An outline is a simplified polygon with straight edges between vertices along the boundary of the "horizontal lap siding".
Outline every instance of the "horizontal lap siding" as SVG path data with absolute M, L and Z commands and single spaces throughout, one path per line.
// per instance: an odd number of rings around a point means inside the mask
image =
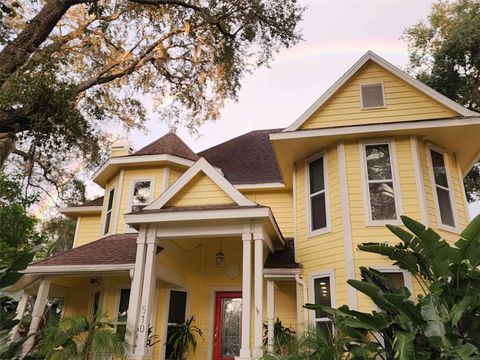
M 336 126 L 363 125 L 367 123 L 379 123 L 440 118 L 455 116 L 456 114 L 418 91 L 400 79 L 373 63 L 368 63 L 355 75 L 325 104 L 302 125 L 302 129 L 321 128 Z M 386 108 L 378 109 L 362 110 L 360 103 L 360 84 L 369 83 L 378 83 L 383 82 L 385 88 Z
M 333 270 L 335 278 L 336 299 L 336 305 L 340 306 L 347 303 L 347 291 L 343 233 L 342 210 L 340 200 L 340 183 L 338 169 L 338 160 L 336 148 L 328 149 L 326 156 L 327 163 L 329 208 L 327 209 L 330 220 L 330 232 L 323 234 L 309 237 L 308 232 L 309 223 L 306 180 L 305 161 L 301 161 L 297 163 L 297 197 L 296 202 L 297 212 L 296 217 L 298 242 L 297 240 L 298 254 L 298 261 L 304 266 L 304 278 L 307 282 L 309 287 L 309 297 L 313 290 L 310 286 L 310 279 L 313 274 Z
M 100 230 L 100 215 L 84 215 L 80 217 L 80 221 L 77 224 L 79 227 L 75 243 L 75 247 L 81 246 L 98 239 L 101 237 Z
M 166 204 L 169 206 L 186 206 L 209 205 L 232 204 L 234 203 L 232 199 L 209 178 L 203 174 L 198 174 L 171 200 Z
M 291 190 L 261 191 L 244 191 L 243 194 L 251 200 L 261 205 L 270 207 L 283 235 L 286 237 L 293 237 L 293 198 Z
M 154 190 L 153 201 L 159 196 L 163 190 L 163 186 L 164 178 L 163 180 L 164 167 L 157 167 L 153 168 L 149 167 L 150 168 L 132 169 L 125 169 L 124 174 L 120 203 L 117 227 L 117 233 L 123 233 L 126 231 L 126 227 L 124 215 L 130 212 L 129 206 L 131 194 L 133 194 L 133 183 L 134 179 L 137 180 L 145 179 L 145 180 L 153 178 L 155 187 Z

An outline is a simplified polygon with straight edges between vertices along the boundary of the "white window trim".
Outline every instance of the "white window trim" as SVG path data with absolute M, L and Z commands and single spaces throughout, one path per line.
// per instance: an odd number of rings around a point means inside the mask
M 431 183 L 432 189 L 432 195 L 434 199 L 435 206 L 436 212 L 436 217 L 437 227 L 440 229 L 458 234 L 460 233 L 459 226 L 459 222 L 455 199 L 454 194 L 454 189 L 449 167 L 450 163 L 449 159 L 444 155 L 448 155 L 446 150 L 429 142 L 426 142 L 427 156 Z M 436 191 L 437 185 L 435 182 L 434 174 L 433 163 L 431 155 L 431 150 L 432 150 L 443 155 L 448 185 L 448 189 L 441 186 L 442 189 L 448 190 L 452 209 L 455 226 L 453 227 L 442 223 L 439 203 L 438 196 Z
M 124 283 L 126 284 L 119 284 L 116 288 L 116 296 L 114 306 L 115 316 L 113 324 L 114 326 L 115 332 L 117 328 L 118 318 L 118 310 L 120 303 L 121 291 L 125 289 L 131 289 L 131 286 L 132 285 Z M 131 293 L 130 296 L 132 295 Z
M 324 271 L 318 272 L 314 272 L 309 274 L 309 297 L 310 303 L 315 304 L 315 287 L 314 280 L 320 278 L 328 277 L 330 283 L 331 305 L 332 308 L 336 308 L 336 294 L 335 273 L 335 269 L 329 269 Z M 315 311 L 311 311 L 312 316 L 310 320 L 311 327 L 314 327 L 317 322 L 322 322 L 331 321 L 328 317 L 322 318 L 316 318 Z
M 308 238 L 320 235 L 331 232 L 329 197 L 328 167 L 328 156 L 326 150 L 320 152 L 305 160 L 305 180 L 307 212 L 307 227 L 308 231 L 307 236 Z M 312 230 L 312 213 L 311 204 L 310 183 L 310 179 L 309 164 L 314 161 L 322 157 L 323 159 L 324 190 L 325 198 L 326 226 L 320 229 Z M 317 194 L 322 192 L 318 192 Z
M 366 110 L 383 109 L 387 107 L 386 101 L 385 90 L 384 82 L 366 82 L 368 83 L 363 83 L 359 84 L 360 105 L 361 110 Z M 371 85 L 381 85 L 382 90 L 383 102 L 383 106 L 369 107 L 365 107 L 363 103 L 362 88 L 362 86 L 368 86 Z
M 165 316 L 164 317 L 162 326 L 163 330 L 161 345 L 161 359 L 165 359 L 166 354 L 167 332 L 169 323 L 168 322 L 168 318 L 170 307 L 170 295 L 172 291 L 177 291 L 186 292 L 187 296 L 186 300 L 185 319 L 190 318 L 190 302 L 191 296 L 190 289 L 184 288 L 167 288 L 165 293 L 166 293 L 164 308 L 164 312 Z
M 397 161 L 397 156 L 396 152 L 395 139 L 389 138 L 379 139 L 363 140 L 359 142 L 359 152 L 360 156 L 362 185 L 364 189 L 363 193 L 365 220 L 367 226 L 384 226 L 388 224 L 397 225 L 401 225 L 400 215 L 403 213 L 403 208 Z M 368 182 L 367 171 L 366 154 L 365 147 L 368 145 L 381 145 L 384 144 L 388 144 L 390 152 L 390 159 L 392 171 L 392 180 L 394 189 L 396 213 L 398 219 L 382 220 L 372 220 L 370 200 L 369 181 Z
M 105 205 L 105 213 L 102 224 L 102 237 L 103 237 L 114 234 L 115 233 L 115 229 L 114 228 L 112 232 L 113 223 L 112 223 L 116 206 L 116 199 L 118 196 L 117 192 L 116 187 L 115 185 L 111 185 L 105 193 L 106 195 L 104 199 Z M 108 211 L 108 204 L 109 202 L 110 194 L 113 189 L 114 191 L 110 219 L 109 229 L 105 233 L 105 227 Z
M 155 182 L 156 178 L 153 176 L 148 177 L 133 177 L 130 182 L 130 186 L 127 206 L 126 213 L 132 213 L 134 187 L 137 182 L 148 181 L 150 182 L 150 189 L 151 189 L 149 198 L 148 202 L 146 206 L 151 205 L 155 198 Z M 125 225 L 124 233 L 137 233 L 138 231 L 131 227 L 126 224 Z

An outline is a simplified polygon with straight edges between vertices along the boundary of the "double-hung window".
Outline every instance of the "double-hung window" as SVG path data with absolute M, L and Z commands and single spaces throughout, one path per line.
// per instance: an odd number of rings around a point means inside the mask
M 392 157 L 392 147 L 389 141 L 384 143 L 368 143 L 362 144 L 363 150 L 366 187 L 369 222 L 373 223 L 377 222 L 381 223 L 387 221 L 398 220 L 399 216 L 399 196 L 395 178 L 396 175 L 394 169 Z
M 113 205 L 115 190 L 116 189 L 112 188 L 109 193 L 108 199 L 107 208 L 105 219 L 104 234 L 105 234 L 109 233 L 111 220 L 113 208 Z
M 131 206 L 131 212 L 136 212 L 140 211 L 150 203 L 152 199 L 153 184 L 153 180 L 135 180 L 132 185 Z
M 332 274 L 328 274 L 326 275 L 316 276 L 312 278 L 313 284 L 314 296 L 313 300 L 316 305 L 321 305 L 331 307 L 335 306 L 333 298 L 334 296 L 334 279 Z M 320 331 L 324 332 L 325 335 L 330 336 L 332 335 L 332 325 L 331 321 L 327 316 L 322 310 L 318 309 L 314 311 L 314 320 L 316 329 Z
M 327 205 L 326 183 L 325 168 L 325 156 L 321 156 L 307 162 L 308 178 L 308 199 L 310 230 L 311 233 L 324 230 L 328 228 Z
M 187 298 L 187 292 L 183 291 L 171 290 L 169 300 L 169 306 L 167 322 L 167 341 L 173 332 L 177 326 L 183 324 L 186 318 Z M 173 347 L 170 342 L 166 341 L 165 359 L 173 359 L 174 351 Z
M 441 224 L 455 229 L 455 220 L 452 202 L 452 196 L 445 163 L 444 154 L 440 152 L 430 148 L 430 154 L 434 185 L 437 199 L 438 211 L 441 222 Z
M 127 324 L 127 314 L 130 296 L 130 288 L 124 288 L 120 290 L 117 315 L 116 322 L 116 332 L 119 338 L 123 340 L 125 339 L 126 330 Z

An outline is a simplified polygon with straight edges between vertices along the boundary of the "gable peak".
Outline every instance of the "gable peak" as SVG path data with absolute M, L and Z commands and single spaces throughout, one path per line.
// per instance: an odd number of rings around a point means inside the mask
M 173 132 L 168 132 L 168 133 L 157 139 L 134 153 L 133 155 L 150 155 L 165 154 L 172 155 L 184 158 L 189 160 L 196 161 L 199 159 L 199 156 L 189 147 L 185 143 L 180 137 Z

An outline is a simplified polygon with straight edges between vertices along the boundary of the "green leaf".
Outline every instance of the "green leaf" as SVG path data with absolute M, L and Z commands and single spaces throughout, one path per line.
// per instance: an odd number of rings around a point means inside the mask
M 394 264 L 412 273 L 413 274 L 417 274 L 419 270 L 418 267 L 418 258 L 412 253 L 405 249 L 381 243 L 365 243 L 358 246 L 359 249 L 363 251 L 377 254 L 386 256 L 390 259 L 395 262 Z
M 415 333 L 396 332 L 394 335 L 393 348 L 395 352 L 395 359 L 404 360 L 416 360 L 414 344 L 415 337 Z
M 456 255 L 454 259 L 456 264 L 460 264 L 464 259 L 468 259 L 473 267 L 477 267 L 480 263 L 480 258 L 478 255 L 480 252 L 480 215 L 477 215 L 467 226 L 461 234 L 460 233 L 460 238 L 455 244 L 459 251 Z

